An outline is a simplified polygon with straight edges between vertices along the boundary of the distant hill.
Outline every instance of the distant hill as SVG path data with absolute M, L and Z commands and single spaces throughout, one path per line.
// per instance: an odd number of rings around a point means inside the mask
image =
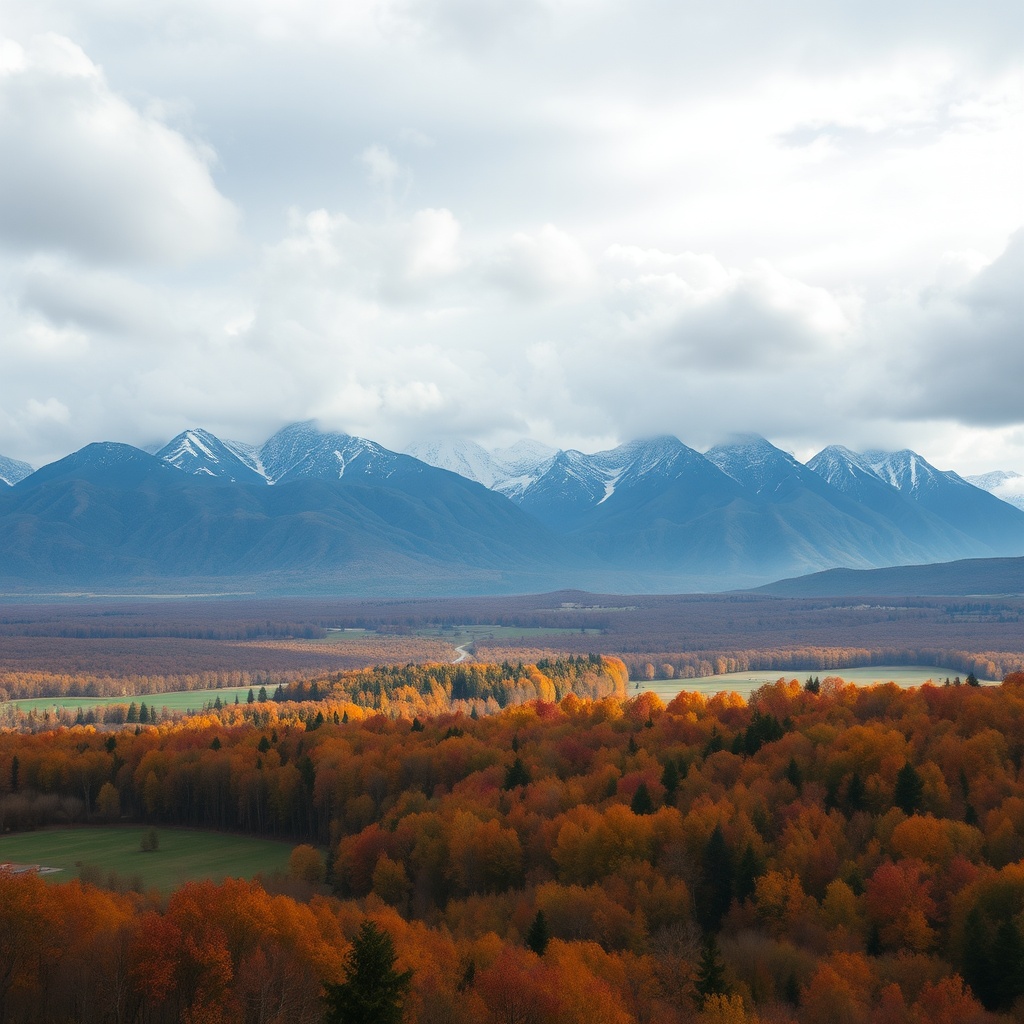
M 784 597 L 907 596 L 1024 595 L 1024 557 L 1011 558 L 969 559 L 926 565 L 913 565 L 864 570 L 834 569 L 778 581 L 756 589 L 757 593 Z

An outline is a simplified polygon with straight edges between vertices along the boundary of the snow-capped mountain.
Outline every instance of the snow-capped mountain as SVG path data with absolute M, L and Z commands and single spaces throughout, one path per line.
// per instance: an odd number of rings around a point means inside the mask
M 263 471 L 258 449 L 238 442 L 223 441 L 208 431 L 198 428 L 194 428 L 182 432 L 154 454 L 181 471 L 194 475 L 220 478 L 232 482 L 248 484 L 267 484 L 267 478 Z
M 630 442 L 616 448 L 587 455 L 577 451 L 561 452 L 542 467 L 538 478 L 513 498 L 523 508 L 557 529 L 568 530 L 585 527 L 587 521 L 596 522 L 623 512 L 639 517 L 637 525 L 644 519 L 640 509 L 653 501 L 658 507 L 657 515 L 677 522 L 699 510 L 730 501 L 738 495 L 739 489 L 701 455 L 670 435 L 647 440 Z
M 393 452 L 374 442 L 343 433 L 321 432 L 312 420 L 287 426 L 272 436 L 258 451 L 266 479 L 274 485 L 300 479 L 338 480 L 344 477 L 364 477 L 383 481 L 399 471 L 414 471 L 423 464 L 410 456 Z
M 534 481 L 558 451 L 537 441 L 522 440 L 511 446 L 490 451 L 475 442 L 457 438 L 419 441 L 409 446 L 406 453 L 432 466 L 450 471 L 480 483 L 513 499 Z
M 875 450 L 859 453 L 837 446 L 830 446 L 807 463 L 832 484 L 862 501 L 866 500 L 866 476 L 873 476 L 955 530 L 975 547 L 982 545 L 981 550 L 969 551 L 951 557 L 967 557 L 978 554 L 1019 554 L 1024 552 L 1024 518 L 1019 511 L 951 471 L 938 470 L 918 454 L 908 449 L 892 452 Z
M 743 435 L 730 442 L 714 446 L 703 455 L 724 473 L 752 493 L 767 499 L 779 499 L 802 485 L 816 492 L 822 491 L 820 478 L 791 455 L 776 447 L 759 435 Z
M 970 483 L 994 495 L 1004 501 L 1024 511 L 1024 475 L 1010 471 L 994 471 L 980 475 L 963 477 Z
M 31 474 L 34 469 L 27 463 L 0 455 L 0 486 L 5 485 L 12 486 Z

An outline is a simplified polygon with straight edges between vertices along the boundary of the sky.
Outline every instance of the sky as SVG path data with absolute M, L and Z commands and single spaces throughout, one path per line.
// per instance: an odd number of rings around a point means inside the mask
M 736 432 L 757 432 L 804 460 L 826 445 L 916 450 L 941 469 L 1024 471 L 1024 12 L 1020 0 L 778 0 L 338 0 L 0 0 L 0 454 L 39 466 L 98 439 L 157 446 L 190 426 L 256 444 L 286 423 L 308 419 L 400 449 L 421 438 L 467 437 L 494 448 L 524 437 L 587 451 L 666 432 L 701 450 Z

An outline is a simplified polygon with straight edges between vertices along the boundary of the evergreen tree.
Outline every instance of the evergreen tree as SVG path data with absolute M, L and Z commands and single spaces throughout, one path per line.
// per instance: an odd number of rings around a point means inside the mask
M 138 708 L 134 701 L 132 701 L 129 706 L 127 713 L 126 720 L 127 724 L 135 724 L 139 722 L 139 713 Z
M 254 703 L 256 699 L 254 689 L 250 688 L 247 695 L 247 704 L 251 704 Z
M 704 939 L 701 957 L 696 973 L 694 982 L 697 1007 L 702 1009 L 708 996 L 728 994 L 728 988 L 725 982 L 724 966 L 721 960 L 717 942 L 714 935 L 710 933 Z
M 894 794 L 894 805 L 900 808 L 906 815 L 911 815 L 920 808 L 923 792 L 923 784 L 918 773 L 910 763 L 906 762 L 898 774 Z
M 791 757 L 786 770 L 786 778 L 794 787 L 799 795 L 802 792 L 803 778 L 801 770 L 794 757 Z
M 980 682 L 972 670 L 967 676 L 965 681 L 968 686 L 976 687 L 980 686 Z
M 701 878 L 696 901 L 696 914 L 698 922 L 706 933 L 717 932 L 733 898 L 734 884 L 732 857 L 719 823 L 713 831 L 703 854 Z
M 261 702 L 267 702 L 267 692 L 265 686 L 261 686 L 258 692 L 258 700 Z
M 865 809 L 866 799 L 866 791 L 864 783 L 859 771 L 855 770 L 851 776 L 847 789 L 846 799 L 846 803 L 848 810 L 851 814 Z
M 671 801 L 674 797 L 680 781 L 679 772 L 674 761 L 670 760 L 665 765 L 660 781 L 666 792 L 666 800 Z
M 150 721 L 150 712 L 146 703 L 142 701 L 139 711 L 139 722 L 143 724 L 148 724 Z
M 1024 942 L 1013 917 L 1008 916 L 999 924 L 991 950 L 990 964 L 994 1002 L 997 1008 L 1009 1010 L 1020 995 L 1024 994 Z
M 526 946 L 539 956 L 543 956 L 550 939 L 550 931 L 543 910 L 538 911 L 526 935 Z
M 976 997 L 989 1009 L 994 1009 L 997 1005 L 994 981 L 994 976 L 989 931 L 981 911 L 976 905 L 968 914 L 964 922 L 963 945 L 962 976 Z
M 530 773 L 521 758 L 516 757 L 513 763 L 506 770 L 504 785 L 504 790 L 511 790 L 521 786 L 529 785 L 531 781 Z
M 369 921 L 364 921 L 344 964 L 346 980 L 339 984 L 325 983 L 325 1024 L 401 1024 L 404 1015 L 402 1005 L 409 988 L 412 974 L 409 970 L 400 973 L 395 969 L 396 955 L 390 935 Z
M 630 804 L 632 812 L 637 815 L 648 815 L 654 813 L 654 804 L 649 791 L 645 783 L 641 781 L 635 792 Z
M 763 867 L 751 843 L 748 842 L 737 866 L 734 889 L 736 899 L 741 902 L 753 896 L 756 889 L 756 881 L 763 871 Z

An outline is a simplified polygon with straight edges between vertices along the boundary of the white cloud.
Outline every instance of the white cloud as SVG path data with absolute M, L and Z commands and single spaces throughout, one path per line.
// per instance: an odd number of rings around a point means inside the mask
M 107 261 L 138 261 L 173 264 L 218 253 L 233 241 L 237 211 L 218 191 L 210 176 L 208 151 L 155 119 L 140 112 L 110 89 L 100 68 L 72 41 L 53 34 L 36 37 L 25 49 L 7 40 L 0 70 L 0 185 L 0 244 L 25 250 L 58 250 Z
M 1024 220 L 1020 168 L 1024 163 L 1024 8 L 1009 0 L 817 4 L 802 0 L 775 5 L 606 0 L 356 0 L 327 9 L 312 0 L 74 0 L 44 0 L 5 7 L 5 30 L 25 45 L 0 45 L 0 453 L 39 461 L 101 436 L 162 440 L 191 422 L 254 441 L 287 420 L 329 414 L 334 424 L 398 445 L 417 433 L 457 433 L 506 442 L 530 431 L 553 443 L 604 444 L 642 432 L 670 430 L 696 446 L 735 429 L 757 430 L 801 452 L 831 441 L 917 446 L 934 462 L 965 469 L 1024 468 L 1024 431 L 1013 384 L 1022 376 L 1019 242 L 1000 254 Z M 28 402 L 53 399 L 69 409 L 67 422 L 29 429 Z

